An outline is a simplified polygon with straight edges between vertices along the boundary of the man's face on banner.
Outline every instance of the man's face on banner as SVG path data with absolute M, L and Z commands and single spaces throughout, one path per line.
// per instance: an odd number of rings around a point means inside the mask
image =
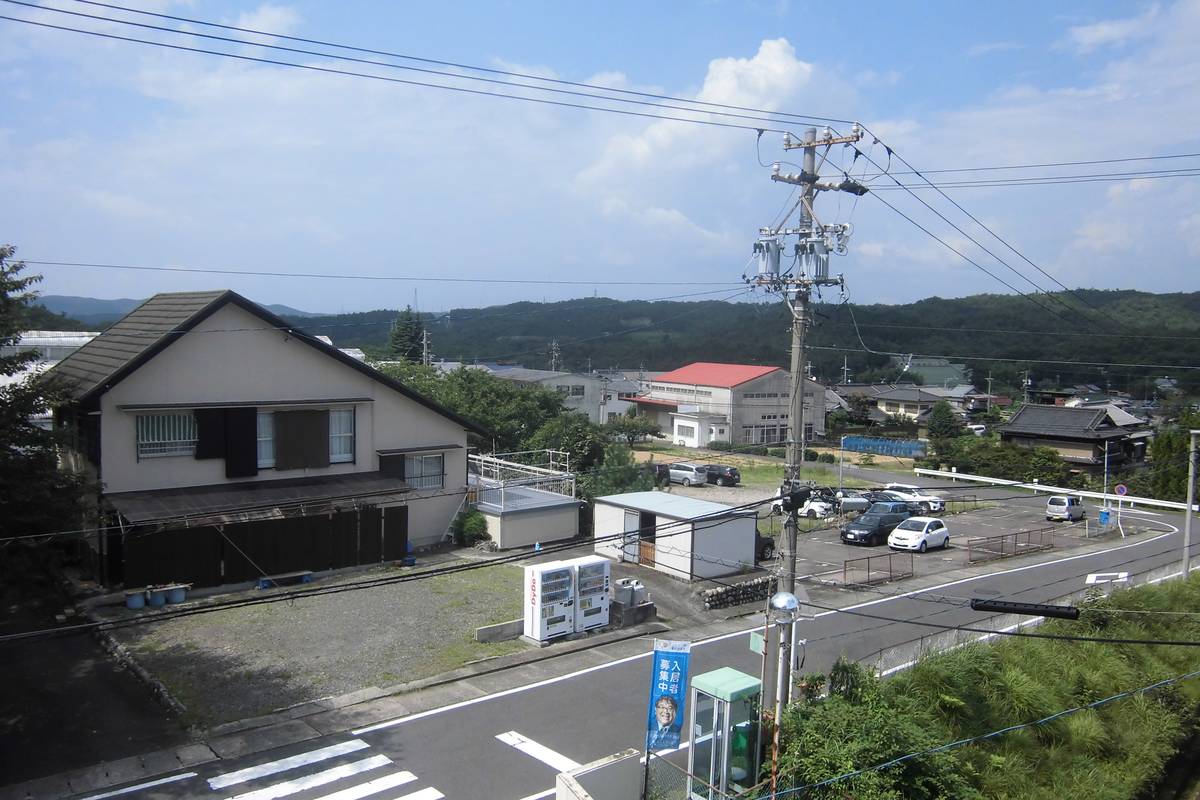
M 671 726 L 675 718 L 676 712 L 675 705 L 671 698 L 667 697 L 662 697 L 657 702 L 655 706 L 655 716 L 660 727 L 666 728 Z

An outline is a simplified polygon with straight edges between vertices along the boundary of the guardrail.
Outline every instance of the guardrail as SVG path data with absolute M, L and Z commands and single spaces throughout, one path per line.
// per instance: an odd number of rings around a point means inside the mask
M 1182 511 L 1186 509 L 1186 503 L 1174 501 L 1167 501 L 1131 495 L 1120 495 L 1045 485 L 1034 482 L 1025 482 L 940 470 L 933 470 L 922 468 L 916 468 L 912 471 L 917 475 L 977 482 L 1000 486 L 1031 489 L 1036 493 L 1041 492 L 1075 496 L 1107 501 L 1113 503 L 1129 504 L 1130 506 L 1143 505 Z M 1195 504 L 1192 509 L 1200 512 L 1200 504 Z
M 886 554 L 873 555 L 844 561 L 843 568 L 843 585 L 855 584 L 872 585 L 914 576 L 912 553 L 890 552 Z M 862 578 L 858 577 L 861 572 Z
M 1017 531 L 993 536 L 968 538 L 966 544 L 968 564 L 1010 557 L 1027 553 L 1053 549 L 1052 537 L 1056 528 L 1042 528 L 1025 531 Z

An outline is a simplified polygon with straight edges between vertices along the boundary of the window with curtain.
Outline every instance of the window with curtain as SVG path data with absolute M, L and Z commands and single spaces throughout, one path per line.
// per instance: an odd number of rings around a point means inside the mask
M 329 463 L 339 463 L 352 462 L 354 458 L 355 413 L 353 408 L 348 409 L 334 409 L 329 412 Z
M 158 414 L 144 414 L 136 416 L 136 436 L 137 458 L 144 458 L 183 455 L 194 455 L 197 442 L 197 429 L 194 414 L 190 411 L 184 413 Z
M 257 467 L 262 468 L 275 467 L 274 418 L 274 414 L 270 412 L 258 412 L 257 417 Z
M 439 489 L 444 487 L 444 457 L 441 453 L 434 455 L 410 455 L 405 458 L 405 482 L 415 489 Z

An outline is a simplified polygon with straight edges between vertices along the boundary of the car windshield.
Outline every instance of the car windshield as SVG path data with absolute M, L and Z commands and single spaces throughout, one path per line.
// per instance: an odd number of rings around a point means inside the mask
M 1066 498 L 1053 497 L 1049 499 L 1049 505 L 1066 505 Z
M 892 509 L 891 505 L 887 503 L 879 503 L 875 503 L 869 508 L 867 513 L 876 515 L 885 513 L 889 513 Z
M 911 519 L 901 522 L 897 527 L 897 529 L 916 531 L 923 531 L 925 526 L 924 522 L 917 521 Z

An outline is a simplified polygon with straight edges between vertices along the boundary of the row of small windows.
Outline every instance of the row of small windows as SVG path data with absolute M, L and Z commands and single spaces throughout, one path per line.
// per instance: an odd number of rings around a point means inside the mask
M 180 413 L 138 415 L 136 419 L 136 435 L 137 455 L 138 459 L 171 456 L 191 456 L 195 454 L 198 438 L 198 430 L 195 416 L 191 411 Z M 345 463 L 354 461 L 355 417 L 353 408 L 329 410 L 329 463 Z M 275 466 L 275 437 L 274 412 L 258 412 L 257 417 L 257 467 L 268 468 Z
M 745 393 L 741 396 L 746 399 L 761 399 L 772 398 L 787 397 L 788 395 L 775 392 L 758 392 L 756 393 Z
M 676 394 L 700 397 L 707 397 L 711 398 L 713 394 L 711 390 L 703 390 L 678 386 L 654 384 L 652 389 L 657 392 L 661 392 L 669 394 Z

